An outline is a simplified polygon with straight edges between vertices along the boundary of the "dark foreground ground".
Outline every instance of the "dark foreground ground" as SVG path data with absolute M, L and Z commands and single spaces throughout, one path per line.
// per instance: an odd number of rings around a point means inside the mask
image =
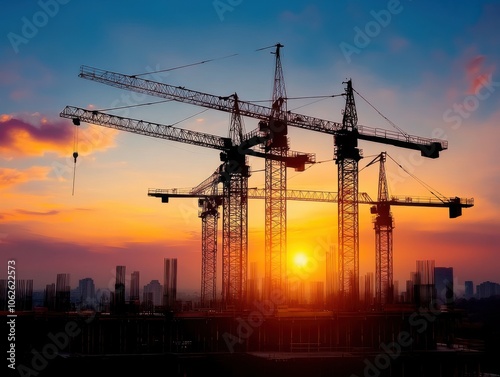
M 312 377 L 335 376 L 341 377 L 376 376 L 432 377 L 437 376 L 482 376 L 478 355 L 468 352 L 431 352 L 403 354 L 388 363 L 388 358 L 379 354 L 354 354 L 334 352 L 294 353 L 232 353 L 133 355 L 116 355 L 56 357 L 48 363 L 44 369 L 30 371 L 26 369 L 9 374 L 19 376 L 53 377 L 74 376 L 216 376 L 241 377 L 262 376 Z

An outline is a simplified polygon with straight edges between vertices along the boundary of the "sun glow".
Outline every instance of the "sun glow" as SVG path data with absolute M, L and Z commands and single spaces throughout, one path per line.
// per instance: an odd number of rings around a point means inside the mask
M 299 252 L 295 254 L 294 259 L 294 264 L 298 267 L 304 267 L 307 263 L 308 259 L 306 254 L 302 252 Z

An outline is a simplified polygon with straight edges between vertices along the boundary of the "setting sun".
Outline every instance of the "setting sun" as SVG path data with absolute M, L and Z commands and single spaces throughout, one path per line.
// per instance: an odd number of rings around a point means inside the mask
M 294 264 L 298 267 L 304 267 L 307 263 L 308 259 L 306 254 L 301 252 L 297 253 L 296 253 L 294 257 Z

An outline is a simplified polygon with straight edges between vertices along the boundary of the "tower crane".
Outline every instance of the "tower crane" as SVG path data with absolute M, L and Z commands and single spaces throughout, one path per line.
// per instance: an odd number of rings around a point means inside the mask
M 222 203 L 222 198 L 218 194 L 217 185 L 212 183 L 220 180 L 220 171 L 224 167 L 220 166 L 218 171 L 214 172 L 210 177 L 191 190 L 192 195 L 198 195 L 204 193 L 210 193 L 209 197 L 204 198 L 199 200 L 199 216 L 202 222 L 202 263 L 201 286 L 201 297 L 202 305 L 210 307 L 215 306 L 217 295 L 216 288 L 217 270 L 216 266 L 217 260 L 217 247 L 219 207 Z M 242 255 L 247 251 L 242 249 Z
M 265 250 L 264 297 L 270 300 L 272 292 L 286 298 L 287 257 L 287 232 L 286 228 L 287 220 L 287 210 L 285 194 L 287 187 L 287 172 L 281 161 L 269 158 L 265 162 Z M 275 51 L 275 63 L 271 113 L 267 122 L 261 120 L 259 124 L 261 128 L 270 139 L 266 144 L 265 149 L 268 154 L 280 156 L 286 155 L 288 149 L 287 124 L 285 115 L 287 110 L 286 99 L 287 99 L 283 75 L 280 50 L 284 46 L 278 42 Z
M 376 298 L 379 309 L 385 304 L 391 303 L 389 299 L 392 292 L 393 283 L 392 272 L 392 235 L 393 223 L 389 205 L 404 206 L 447 207 L 450 213 L 450 218 L 461 216 L 461 209 L 472 207 L 474 203 L 473 199 L 467 199 L 455 197 L 438 199 L 430 197 L 410 197 L 384 196 L 379 193 L 377 200 L 373 200 L 366 192 L 358 192 L 358 204 L 367 204 L 371 206 L 370 211 L 378 214 L 374 221 L 376 242 Z M 201 192 L 195 188 L 190 190 L 175 189 L 160 189 L 152 188 L 148 189 L 148 196 L 161 198 L 161 203 L 168 203 L 170 198 L 199 198 L 200 211 L 198 216 L 202 218 L 202 277 L 201 281 L 202 291 L 201 300 L 202 304 L 215 302 L 216 296 L 216 268 L 218 207 L 227 205 L 225 201 L 226 196 L 219 194 L 217 188 L 217 170 L 213 175 L 203 182 L 213 181 L 212 189 Z M 337 192 L 305 190 L 286 190 L 285 195 L 286 200 L 318 202 L 338 203 L 338 196 Z M 266 199 L 265 189 L 249 188 L 247 198 L 252 199 Z M 205 223 L 208 216 L 212 227 L 208 228 Z M 381 177 L 379 182 L 385 178 L 385 173 Z
M 157 197 L 161 198 L 162 203 L 168 203 L 170 198 L 198 198 L 199 212 L 199 216 L 202 220 L 201 242 L 202 256 L 201 287 L 201 302 L 202 306 L 211 306 L 216 300 L 216 266 L 217 244 L 217 223 L 219 211 L 217 207 L 222 206 L 223 210 L 223 218 L 228 216 L 226 207 L 230 206 L 231 196 L 219 193 L 218 186 L 220 182 L 220 176 L 218 170 L 203 182 L 213 181 L 211 187 L 200 185 L 190 190 L 172 189 L 148 189 L 148 196 Z M 288 190 L 284 194 L 284 200 L 290 200 L 324 202 L 337 203 L 337 193 L 316 191 Z M 244 196 L 248 199 L 266 199 L 266 189 L 247 188 Z M 229 221 L 223 221 L 223 235 L 231 232 L 232 229 L 226 229 L 232 226 Z M 248 234 L 245 232 L 242 242 L 248 246 Z M 366 193 L 362 193 L 361 196 L 363 200 L 371 201 L 369 197 Z M 222 247 L 223 256 L 226 253 L 227 245 L 223 242 Z M 201 186 L 206 187 L 204 191 L 196 189 Z M 224 270 L 224 259 L 222 266 Z M 266 259 L 265 263 L 270 263 Z M 263 288 L 266 289 L 265 282 Z M 266 295 L 265 291 L 262 295 Z
M 362 140 L 401 147 L 420 151 L 422 156 L 430 158 L 438 158 L 440 152 L 448 149 L 447 141 L 410 135 L 400 131 L 392 131 L 358 125 L 356 108 L 351 80 L 344 82 L 346 102 L 342 121 L 341 123 L 290 112 L 283 105 L 285 98 L 284 88 L 273 90 L 273 103 L 271 108 L 250 102 L 241 101 L 233 96 L 218 96 L 141 78 L 136 75 L 127 75 L 82 65 L 79 76 L 83 78 L 119 88 L 226 112 L 232 112 L 236 101 L 241 115 L 260 120 L 264 131 L 268 128 L 272 138 L 276 137 L 278 141 L 268 140 L 266 145 L 275 152 L 283 146 L 279 143 L 286 140 L 287 128 L 290 126 L 333 135 L 335 160 L 338 167 L 338 193 L 339 197 L 338 216 L 338 243 L 341 271 L 340 289 L 345 309 L 352 309 L 357 304 L 359 293 L 359 220 L 357 196 L 358 184 L 358 162 L 362 157 L 362 153 L 358 146 L 358 140 Z M 273 191 L 268 188 L 267 192 L 270 211 L 270 216 L 280 216 L 277 208 L 286 209 L 283 195 L 272 199 Z M 277 241 L 271 239 L 272 245 L 284 242 L 286 234 L 281 227 L 286 219 L 268 222 L 277 225 Z M 285 174 L 283 166 L 274 170 L 276 174 L 270 174 L 269 183 L 272 177 L 282 185 L 275 193 L 283 192 L 283 185 Z M 276 44 L 276 67 L 280 67 L 279 52 L 281 45 Z M 282 83 L 279 71 L 275 71 L 275 83 Z
M 215 149 L 221 151 L 221 158 L 225 163 L 221 165 L 222 169 L 217 173 L 223 177 L 229 179 L 242 169 L 241 160 L 245 161 L 246 155 L 269 159 L 278 159 L 284 163 L 286 167 L 291 167 L 298 171 L 305 171 L 305 165 L 315 163 L 315 155 L 296 152 L 288 150 L 286 155 L 270 155 L 264 152 L 254 150 L 250 148 L 261 144 L 264 139 L 259 132 L 254 131 L 242 136 L 240 144 L 234 144 L 232 139 L 155 123 L 107 114 L 103 112 L 68 106 L 60 113 L 60 117 L 72 119 L 74 124 L 78 126 L 81 122 L 85 122 L 106 127 L 143 135 Z M 226 267 L 225 294 L 222 298 L 228 302 L 243 303 L 245 298 L 246 278 L 247 274 L 246 263 L 246 248 L 231 248 L 231 254 L 226 255 Z M 238 107 L 238 100 L 233 104 Z
M 393 237 L 394 221 L 391 209 L 392 205 L 401 206 L 442 207 L 449 207 L 449 218 L 455 218 L 461 216 L 462 212 L 462 208 L 468 208 L 474 205 L 474 199 L 462 199 L 458 197 L 451 198 L 439 197 L 422 198 L 410 196 L 400 197 L 394 196 L 390 196 L 388 186 L 385 168 L 386 152 L 382 152 L 366 165 L 367 167 L 379 161 L 378 195 L 376 203 L 370 209 L 371 213 L 375 215 L 373 221 L 375 233 L 375 305 L 380 308 L 387 304 L 391 304 L 394 298 L 393 267 Z

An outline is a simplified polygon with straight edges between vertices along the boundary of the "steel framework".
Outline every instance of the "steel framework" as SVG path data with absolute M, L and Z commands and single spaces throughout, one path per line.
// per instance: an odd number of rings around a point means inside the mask
M 342 304 L 346 309 L 355 308 L 359 295 L 359 234 L 357 196 L 358 184 L 358 162 L 361 157 L 361 152 L 357 147 L 358 139 L 393 145 L 404 148 L 419 150 L 424 157 L 439 158 L 439 152 L 447 149 L 447 141 L 419 137 L 397 132 L 357 125 L 357 118 L 351 79 L 346 82 L 346 103 L 342 124 L 286 111 L 286 96 L 281 68 L 280 51 L 281 44 L 276 44 L 275 83 L 271 108 L 240 100 L 233 95 L 227 96 L 216 96 L 149 80 L 132 75 L 126 75 L 85 66 L 81 68 L 80 77 L 124 89 L 226 112 L 232 112 L 237 101 L 240 115 L 261 120 L 261 130 L 273 138 L 266 141 L 268 156 L 273 155 L 283 158 L 288 141 L 286 137 L 287 127 L 291 126 L 334 135 L 335 159 L 338 165 L 339 217 L 338 241 L 339 245 L 339 264 L 342 268 L 340 286 Z M 268 263 L 266 274 L 270 282 L 267 286 L 282 288 L 283 270 L 282 256 L 286 254 L 286 201 L 280 188 L 286 188 L 286 169 L 266 159 L 266 187 L 267 193 L 266 213 L 269 217 L 266 223 L 266 259 Z
M 374 219 L 376 260 L 375 283 L 375 301 L 378 306 L 392 303 L 394 297 L 393 274 L 393 235 L 394 223 L 390 207 L 388 203 L 389 195 L 385 169 L 385 153 L 381 153 L 379 158 L 380 164 L 379 170 L 378 193 L 378 203 L 376 207 L 376 215 Z
M 342 129 L 336 134 L 334 139 L 336 163 L 338 166 L 338 253 L 340 274 L 339 281 L 339 304 L 345 309 L 355 309 L 359 299 L 359 234 L 358 191 L 358 162 L 361 158 L 361 152 L 357 147 L 357 115 L 353 93 L 352 82 L 348 80 L 346 90 L 346 103 L 343 116 Z
M 236 154 L 232 156 L 227 156 L 224 166 L 225 175 L 222 176 L 224 205 L 223 210 L 223 223 L 222 272 L 222 296 L 226 303 L 238 302 L 244 306 L 247 298 L 247 290 L 248 240 L 248 201 L 247 196 L 249 169 L 246 156 L 242 154 Z M 231 119 L 229 131 L 229 136 L 235 145 L 243 144 L 244 125 L 238 109 L 238 103 L 236 100 L 234 110 L 231 115 Z
M 222 299 L 226 305 L 245 305 L 247 271 L 247 256 L 248 252 L 247 241 L 247 200 L 248 174 L 247 155 L 270 159 L 276 159 L 286 167 L 292 167 L 298 171 L 303 171 L 306 164 L 315 163 L 315 154 L 306 154 L 287 150 L 287 155 L 265 153 L 249 149 L 261 144 L 263 140 L 267 140 L 267 136 L 258 135 L 260 131 L 244 135 L 243 124 L 238 109 L 238 101 L 235 101 L 230 126 L 230 137 L 226 138 L 145 121 L 111 115 L 106 113 L 68 106 L 60 113 L 61 117 L 72 119 L 75 125 L 79 125 L 82 121 L 128 132 L 220 150 L 223 163 L 218 170 L 194 189 L 192 193 L 199 194 L 212 187 L 214 178 L 224 183 L 223 193 L 228 203 L 223 212 L 224 229 L 223 236 L 223 286 Z M 208 201 L 202 202 L 200 216 L 203 221 L 203 232 L 208 238 L 213 233 L 215 217 L 219 215 L 212 211 L 218 205 Z M 214 261 L 213 244 L 205 243 L 206 253 L 203 258 L 203 263 L 206 264 L 205 273 L 212 276 L 217 266 Z M 215 287 L 208 284 L 201 288 L 215 293 Z M 208 297 L 214 293 L 208 293 L 204 296 Z
M 462 198 L 454 197 L 446 198 L 407 196 L 403 197 L 393 196 L 389 197 L 386 183 L 382 183 L 385 176 L 385 166 L 383 172 L 379 177 L 379 192 L 387 192 L 386 196 L 378 194 L 378 200 L 373 200 L 366 192 L 358 192 L 357 203 L 371 205 L 370 212 L 377 215 L 373 223 L 382 225 L 388 223 L 387 214 L 391 215 L 389 220 L 393 222 L 390 205 L 413 207 L 432 207 L 449 208 L 451 218 L 456 217 L 456 213 L 463 208 L 471 208 L 474 204 L 474 200 L 470 198 Z M 390 302 L 391 291 L 383 289 L 383 287 L 393 287 L 392 270 L 392 231 L 393 227 L 380 228 L 380 233 L 375 224 L 376 256 L 376 272 L 377 290 L 376 303 L 379 309 Z M 148 192 L 148 196 L 160 198 L 164 204 L 171 198 L 199 198 L 200 203 L 207 202 L 225 206 L 227 196 L 219 194 L 217 190 L 207 190 L 197 193 L 196 188 L 191 190 L 173 189 L 162 189 L 150 188 Z M 285 193 L 285 200 L 313 202 L 319 202 L 338 203 L 338 196 L 336 192 L 306 190 L 291 190 L 287 189 Z M 217 248 L 216 235 L 209 239 L 211 233 L 202 228 L 202 261 L 213 255 L 206 256 L 203 254 Z M 204 268 L 210 268 L 209 264 L 202 263 L 202 286 L 211 286 L 215 291 L 216 276 L 203 271 Z M 247 199 L 266 199 L 265 189 L 248 188 Z M 217 177 L 219 173 L 217 171 L 200 186 L 207 188 L 211 182 L 215 187 L 218 183 Z M 382 275 L 382 271 L 391 270 L 391 274 Z M 205 302 L 210 301 L 203 296 L 200 301 Z M 379 161 L 378 157 L 366 166 Z M 208 214 L 217 213 L 219 211 L 213 211 Z M 386 302 L 383 297 L 389 297 Z M 342 272 L 338 270 L 338 275 Z
M 287 234 L 286 230 L 287 218 L 287 209 L 285 196 L 287 184 L 287 175 L 286 167 L 282 161 L 269 158 L 265 160 L 265 254 L 264 298 L 270 299 L 271 295 L 286 299 L 286 274 Z M 281 62 L 280 50 L 283 45 L 277 43 L 275 53 L 275 67 L 271 114 L 266 130 L 270 135 L 270 141 L 266 146 L 266 153 L 279 156 L 286 156 L 288 152 L 287 126 L 284 114 L 286 113 L 286 93 Z

